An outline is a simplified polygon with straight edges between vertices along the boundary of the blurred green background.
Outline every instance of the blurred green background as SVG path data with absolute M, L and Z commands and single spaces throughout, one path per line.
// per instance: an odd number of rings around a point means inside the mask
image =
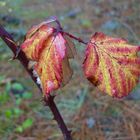
M 131 44 L 140 44 L 140 23 L 139 25 L 140 17 L 140 0 L 85 0 L 30 0 L 0 0 L 0 22 L 13 37 L 18 44 L 22 43 L 27 30 L 33 25 L 37 24 L 45 20 L 47 17 L 55 15 L 59 18 L 64 30 L 69 32 L 88 41 L 92 34 L 101 31 L 116 37 L 122 37 L 128 39 Z M 85 51 L 85 46 L 75 42 L 75 46 L 77 50 L 77 54 L 75 61 L 71 61 L 72 68 L 74 69 L 74 74 L 71 81 L 63 88 L 57 91 L 56 103 L 67 125 L 72 131 L 73 140 L 140 140 L 139 130 L 140 132 L 140 83 L 129 96 L 121 100 L 114 99 L 102 93 L 93 86 L 85 79 L 81 68 L 82 64 L 84 49 Z M 18 61 L 9 61 L 13 55 L 7 46 L 6 46 L 0 38 L 0 140 L 62 140 L 63 138 L 61 133 L 48 107 L 45 107 L 41 100 L 42 96 L 39 91 L 21 65 Z

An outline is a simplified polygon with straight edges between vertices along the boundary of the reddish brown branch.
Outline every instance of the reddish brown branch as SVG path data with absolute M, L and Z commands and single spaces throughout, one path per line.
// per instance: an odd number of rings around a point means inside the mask
M 67 128 L 60 113 L 59 112 L 59 111 L 56 106 L 54 101 L 54 97 L 53 96 L 46 97 L 44 97 L 45 104 L 49 107 L 52 112 L 54 116 L 54 118 L 57 122 L 63 134 L 65 140 L 72 140 L 70 132 Z M 9 33 L 0 25 L 0 36 L 7 45 L 12 51 L 14 54 L 15 57 L 19 48 L 16 44 L 15 42 Z M 41 90 L 40 86 L 36 83 L 37 78 L 33 76 L 33 71 L 32 69 L 28 69 L 28 65 L 29 61 L 25 55 L 22 51 L 20 51 L 16 58 L 19 60 L 26 70 L 31 77 L 34 82 L 38 87 L 40 90 L 41 92 Z
M 0 25 L 0 36 L 7 45 L 12 51 L 14 54 L 15 57 L 16 55 L 16 54 L 19 48 L 16 44 L 15 42 L 9 33 Z M 22 51 L 20 51 L 17 57 L 17 58 L 22 64 L 26 70 L 33 80 L 40 90 L 41 90 L 39 86 L 36 82 L 37 79 L 33 75 L 32 69 L 28 69 L 28 64 L 29 62 L 25 55 Z
M 65 140 L 72 140 L 71 135 L 71 131 L 67 129 L 67 128 L 62 117 L 59 112 L 59 111 L 56 106 L 56 105 L 53 100 L 54 100 L 54 96 L 48 96 L 50 97 L 45 98 L 47 97 L 44 97 L 44 101 L 46 104 L 47 107 L 48 105 L 51 110 L 54 116 L 54 119 L 57 120 L 58 125 L 62 132 Z

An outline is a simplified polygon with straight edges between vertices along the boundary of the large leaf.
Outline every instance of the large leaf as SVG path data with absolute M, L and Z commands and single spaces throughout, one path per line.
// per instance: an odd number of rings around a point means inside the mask
M 70 79 L 72 75 L 72 71 L 69 65 L 69 55 L 68 55 L 70 50 L 69 41 L 68 43 L 60 32 L 56 32 L 52 27 L 48 27 L 45 23 L 45 22 L 33 27 L 27 34 L 26 36 L 26 40 L 24 42 L 21 47 L 22 49 L 30 60 L 35 62 L 34 65 L 34 69 L 39 77 L 41 81 L 41 84 L 44 94 L 48 94 L 54 90 L 58 89 L 61 85 L 65 85 Z
M 118 38 L 114 38 L 104 35 L 106 34 L 100 33 L 95 33 L 88 44 L 86 50 L 86 57 L 83 64 L 84 72 L 88 80 L 96 86 L 102 91 L 114 97 L 116 97 L 120 98 L 129 94 L 134 87 L 135 87 L 138 82 L 139 77 L 140 73 L 140 59 L 138 56 L 138 52 L 140 49 L 140 47 L 138 46 L 129 45 L 126 40 Z

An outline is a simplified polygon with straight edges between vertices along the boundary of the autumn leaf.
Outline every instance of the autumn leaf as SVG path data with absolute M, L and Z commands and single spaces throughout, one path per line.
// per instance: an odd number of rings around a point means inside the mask
M 43 93 L 47 95 L 54 90 L 58 89 L 60 87 L 65 85 L 70 79 L 72 75 L 72 71 L 69 64 L 69 54 L 72 46 L 69 43 L 63 36 L 62 33 L 58 32 L 55 31 L 54 28 L 50 27 L 44 22 L 36 26 L 33 26 L 29 31 L 26 36 L 26 40 L 24 42 L 21 46 L 22 49 L 28 59 L 35 62 L 34 67 L 34 69 L 39 77 L 41 81 L 41 85 L 42 87 Z
M 129 94 L 136 85 L 138 83 L 140 72 L 140 59 L 138 56 L 138 52 L 140 51 L 140 47 L 139 46 L 129 45 L 126 40 L 119 38 L 115 38 L 104 35 L 106 34 L 100 33 L 95 33 L 88 44 L 86 50 L 86 56 L 83 65 L 85 75 L 89 81 L 99 88 L 102 91 L 114 97 L 116 97 L 120 98 L 125 96 Z

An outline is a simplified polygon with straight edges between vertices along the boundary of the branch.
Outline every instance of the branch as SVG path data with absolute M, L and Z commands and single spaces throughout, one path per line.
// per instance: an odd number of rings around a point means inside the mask
M 37 79 L 37 78 L 33 76 L 33 71 L 32 69 L 28 69 L 28 65 L 29 61 L 25 55 L 22 51 L 21 49 L 18 54 L 18 56 L 17 53 L 20 47 L 18 45 L 17 46 L 15 42 L 9 33 L 0 25 L 0 36 L 7 45 L 12 51 L 14 54 L 15 57 L 17 54 L 16 60 L 17 59 L 18 59 L 24 67 L 28 73 L 31 77 L 34 82 L 40 90 L 42 93 L 42 91 L 39 85 L 36 83 Z M 72 140 L 71 134 L 69 130 L 67 128 L 59 111 L 56 106 L 55 102 L 54 101 L 54 96 L 51 96 L 51 95 L 47 97 L 44 97 L 45 106 L 46 104 L 50 109 L 52 112 L 54 116 L 54 118 L 57 122 L 63 134 L 64 138 L 64 140 Z
M 7 45 L 12 51 L 14 54 L 15 57 L 17 53 L 17 51 L 18 51 L 20 47 L 17 45 L 16 44 L 11 35 L 0 25 L 0 36 Z M 28 73 L 30 75 L 32 79 L 38 87 L 41 91 L 41 89 L 40 87 L 36 82 L 37 78 L 33 76 L 33 74 L 32 69 L 28 69 L 28 65 L 29 61 L 25 55 L 21 50 L 16 58 L 22 63 L 22 64 Z
M 45 104 L 47 107 L 48 105 L 51 110 L 54 116 L 54 120 L 56 120 L 58 124 L 58 125 L 62 132 L 65 140 L 72 140 L 71 135 L 71 131 L 67 129 L 67 128 L 62 117 L 59 112 L 59 111 L 56 106 L 56 105 L 53 100 L 54 100 L 54 97 L 56 96 L 47 96 L 49 97 L 44 97 L 44 102 L 47 104 Z

